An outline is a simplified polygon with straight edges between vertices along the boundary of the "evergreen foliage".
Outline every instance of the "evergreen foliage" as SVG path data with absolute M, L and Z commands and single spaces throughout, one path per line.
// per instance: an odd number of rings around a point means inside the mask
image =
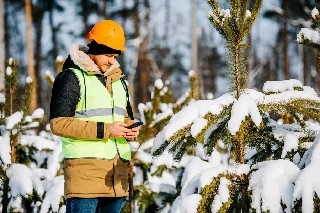
M 173 102 L 171 82 L 167 81 L 164 84 L 159 78 L 155 83 L 154 88 L 152 93 L 151 102 L 145 103 L 147 104 L 140 103 L 138 108 L 140 113 L 141 119 L 144 123 L 140 130 L 138 141 L 143 142 L 155 137 L 156 134 L 163 129 L 163 128 L 169 121 L 173 114 L 179 111 L 184 107 L 194 100 L 198 100 L 200 95 L 198 85 L 198 76 L 196 76 L 194 72 L 191 71 L 189 74 L 189 78 L 190 88 L 186 91 L 184 96 L 183 96 L 174 103 Z
M 237 99 L 240 95 L 240 91 L 245 87 L 246 82 L 247 68 L 248 68 L 247 61 L 247 57 L 246 50 L 249 46 L 246 44 L 242 43 L 246 38 L 257 16 L 262 5 L 262 0 L 258 0 L 254 1 L 251 12 L 247 9 L 250 2 L 249 0 L 230 0 L 230 9 L 221 9 L 217 0 L 209 0 L 208 2 L 213 12 L 209 15 L 209 19 L 214 28 L 218 31 L 220 35 L 226 39 L 228 43 L 226 47 L 227 51 L 227 60 L 230 71 L 231 80 L 234 82 L 232 89 L 233 91 L 235 89 L 237 93 L 236 95 Z
M 7 88 L 5 91 L 6 106 L 5 111 L 6 114 L 12 114 L 15 106 L 14 107 L 14 103 L 20 102 L 19 101 L 15 99 L 14 92 L 16 92 L 18 81 L 17 62 L 11 58 L 10 58 L 7 63 L 6 73 L 5 78 L 5 88 Z
M 224 178 L 224 180 L 230 179 L 230 177 L 228 178 L 224 177 L 227 175 L 223 174 L 219 174 L 218 177 L 215 177 L 212 182 L 208 185 L 204 187 L 201 193 L 202 198 L 198 207 L 198 211 L 196 212 L 203 213 L 210 212 L 211 210 L 211 203 L 213 202 L 214 198 L 219 190 L 219 187 L 221 183 L 221 179 Z M 232 203 L 230 197 L 229 199 L 230 201 L 225 202 L 221 208 L 220 212 L 225 212 L 222 210 L 227 210 L 231 203 Z
M 266 170 L 272 170 L 276 164 L 285 172 L 287 168 L 297 175 L 300 169 L 310 168 L 310 156 L 314 149 L 305 145 L 313 142 L 313 147 L 317 145 L 320 137 L 317 129 L 311 128 L 311 123 L 320 123 L 320 99 L 317 94 L 312 88 L 304 86 L 297 80 L 266 82 L 261 92 L 251 89 L 245 89 L 247 62 L 245 50 L 248 46 L 242 42 L 246 37 L 261 7 L 262 1 L 254 1 L 251 14 L 247 9 L 249 1 L 230 0 L 230 11 L 219 8 L 218 1 L 208 0 L 213 12 L 209 16 L 210 21 L 217 30 L 228 42 L 228 62 L 231 73 L 234 77 L 235 91 L 225 94 L 214 100 L 200 100 L 191 103 L 172 117 L 170 121 L 156 137 L 154 141 L 153 156 L 160 156 L 168 150 L 173 156 L 175 160 L 180 160 L 186 152 L 186 147 L 192 147 L 198 142 L 203 143 L 208 157 L 215 153 L 217 144 L 222 143 L 230 153 L 229 168 L 222 169 L 212 166 L 211 181 L 208 185 L 203 186 L 201 182 L 201 176 L 204 171 L 198 175 L 198 185 L 195 184 L 196 180 L 192 181 L 175 201 L 174 208 L 183 203 L 182 199 L 192 197 L 199 198 L 197 212 L 244 212 L 289 211 L 300 208 L 294 205 L 286 198 L 279 194 L 279 202 L 277 207 L 268 205 L 265 196 L 256 194 L 262 193 L 260 189 L 255 189 L 258 176 Z M 300 191 L 302 183 L 290 177 L 286 184 L 295 186 L 297 191 L 292 199 L 299 205 L 302 196 Z M 314 194 L 313 200 L 307 200 L 309 206 L 314 205 L 316 209 L 318 199 L 315 193 L 307 191 Z M 184 123 L 180 120 L 185 117 L 190 117 Z M 224 193 L 220 193 L 220 187 L 225 188 Z M 274 184 L 275 180 L 271 179 L 267 182 Z M 230 168 L 236 165 L 235 169 Z M 194 189 L 192 193 L 190 187 Z M 224 194 L 228 190 L 228 195 Z M 242 165 L 245 169 L 241 169 Z
M 53 86 L 54 81 L 54 77 L 48 72 L 47 71 L 45 78 L 51 87 Z
M 253 90 L 246 90 L 237 101 L 234 97 L 231 102 L 221 106 L 222 101 L 219 104 L 219 98 L 213 101 L 207 100 L 212 103 L 207 106 L 220 106 L 221 108 L 220 112 L 216 114 L 209 112 L 199 119 L 205 119 L 207 124 L 201 129 L 198 134 L 192 136 L 191 129 L 197 124 L 197 120 L 183 128 L 178 129 L 169 139 L 165 141 L 154 151 L 153 155 L 161 155 L 167 148 L 174 158 L 179 161 L 185 152 L 185 147 L 193 146 L 198 141 L 203 142 L 208 156 L 211 155 L 219 141 L 223 141 L 230 151 L 232 158 L 236 162 L 240 162 L 239 149 L 240 145 L 238 141 L 242 141 L 246 150 L 255 150 L 254 154 L 245 160 L 247 163 L 254 164 L 265 161 L 287 158 L 293 161 L 296 156 L 302 156 L 307 150 L 302 145 L 314 140 L 318 132 L 309 128 L 310 119 L 319 123 L 320 111 L 318 107 L 320 103 L 316 93 L 313 90 L 313 97 L 306 95 L 313 89 L 306 87 L 295 87 L 293 84 L 290 89 L 278 92 L 276 91 L 271 92 L 266 91 L 262 94 Z M 239 175 L 231 173 L 228 177 L 236 177 L 238 184 L 233 185 L 231 195 L 232 199 L 222 205 L 220 212 L 227 212 L 236 206 L 236 210 L 240 208 L 248 209 L 249 195 L 246 193 L 248 185 L 247 179 L 245 175 Z M 258 126 L 252 115 L 245 116 L 238 129 L 233 132 L 230 131 L 230 121 L 236 113 L 232 110 L 239 109 L 237 105 L 244 101 L 248 101 L 246 96 L 248 95 L 255 100 L 250 105 L 257 105 L 256 112 L 261 115 L 261 121 Z M 298 149 L 294 151 L 285 150 L 286 138 L 286 134 L 291 131 L 298 135 Z M 187 111 L 202 104 L 195 102 L 190 104 L 177 114 L 177 117 L 188 116 L 182 112 Z M 210 187 L 211 191 L 205 190 L 206 195 L 202 195 L 204 203 L 212 201 L 211 195 L 214 188 Z M 278 121 L 284 113 L 291 118 L 292 123 L 287 123 L 279 124 Z M 198 209 L 199 212 L 207 211 L 208 206 L 201 204 Z M 233 97 L 234 93 L 224 95 Z M 220 180 L 214 178 L 214 182 Z M 233 198 L 233 194 L 238 195 Z M 283 133 L 279 134 L 280 129 Z M 231 178 L 230 181 L 236 179 Z
M 298 35 L 297 36 L 297 41 L 298 43 L 307 45 L 315 48 L 319 50 L 320 50 L 320 44 L 318 39 L 320 30 L 320 15 L 318 10 L 317 9 L 317 8 L 312 9 L 311 20 L 315 28 L 315 30 L 313 30 L 306 28 L 302 28 Z
M 56 147 L 61 145 L 53 137 L 48 127 L 45 131 L 38 128 L 42 120 L 44 113 L 43 109 L 37 109 L 31 113 L 29 108 L 32 88 L 32 79 L 27 78 L 23 93 L 20 97 L 17 91 L 20 87 L 18 84 L 18 66 L 14 60 L 10 59 L 7 64 L 5 80 L 6 84 L 5 96 L 0 92 L 0 113 L 1 117 L 0 122 L 0 183 L 0 208 L 1 212 L 43 212 L 58 211 L 63 205 L 63 176 L 56 176 L 61 174 L 59 162 L 55 162 L 55 160 L 61 160 L 57 152 Z M 53 192 L 56 197 L 55 202 L 50 198 Z
M 314 48 L 318 50 L 320 50 L 320 44 L 319 40 L 320 34 L 320 16 L 319 12 L 317 8 L 314 8 L 311 13 L 311 20 L 315 29 L 313 30 L 306 28 L 302 28 L 298 34 L 297 37 L 297 42 Z M 318 54 L 317 61 L 317 68 L 320 69 L 320 57 Z
M 174 113 L 179 111 L 193 101 L 199 99 L 199 94 L 197 80 L 198 76 L 196 76 L 194 72 L 189 72 L 189 78 L 190 88 L 185 93 L 185 95 L 175 102 L 173 102 L 171 85 L 169 81 L 163 83 L 160 79 L 155 82 L 154 89 L 152 93 L 151 101 L 145 104 L 140 103 L 139 108 L 141 119 L 144 123 L 141 128 L 138 140 L 140 144 L 136 151 L 133 152 L 133 158 L 135 174 L 142 174 L 134 179 L 142 179 L 134 184 L 134 196 L 136 208 L 140 212 L 158 212 L 165 208 L 167 205 L 171 205 L 175 199 L 180 194 L 181 186 L 180 180 L 181 182 L 183 167 L 176 165 L 169 166 L 161 164 L 156 166 L 152 164 L 152 161 L 145 160 L 145 156 L 150 156 L 149 160 L 151 159 L 150 152 L 151 154 L 152 140 L 159 131 L 167 124 Z M 177 178 L 174 190 L 172 189 L 176 193 L 153 191 L 149 184 L 150 178 L 156 177 L 162 179 L 164 174 L 170 174 Z M 192 150 L 185 146 L 184 147 L 184 151 L 188 151 L 189 154 L 194 154 Z M 181 151 L 177 154 L 180 159 L 185 152 Z M 128 212 L 130 207 L 126 206 L 124 212 Z

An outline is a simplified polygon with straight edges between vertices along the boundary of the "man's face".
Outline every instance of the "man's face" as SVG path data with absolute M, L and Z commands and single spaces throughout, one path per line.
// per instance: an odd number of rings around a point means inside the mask
M 105 54 L 103 55 L 90 55 L 90 57 L 95 63 L 98 66 L 102 73 L 106 72 L 115 62 L 117 57 L 118 57 L 118 54 Z

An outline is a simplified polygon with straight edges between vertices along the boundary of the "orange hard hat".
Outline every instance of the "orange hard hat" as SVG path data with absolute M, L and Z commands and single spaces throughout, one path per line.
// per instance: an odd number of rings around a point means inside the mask
M 125 51 L 125 37 L 123 29 L 119 24 L 111 20 L 102 20 L 95 24 L 91 31 L 87 34 L 86 38 L 90 40 L 94 40 L 98 43 L 109 47 L 116 50 Z

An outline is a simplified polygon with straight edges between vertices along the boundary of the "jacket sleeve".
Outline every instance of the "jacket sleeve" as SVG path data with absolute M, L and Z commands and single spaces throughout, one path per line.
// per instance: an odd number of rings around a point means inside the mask
M 110 132 L 110 125 L 102 122 L 86 121 L 79 120 L 81 119 L 74 118 L 76 107 L 80 99 L 80 88 L 79 81 L 76 75 L 70 70 L 64 70 L 63 72 L 59 73 L 54 82 L 51 99 L 50 106 L 50 124 L 53 134 L 64 137 L 82 139 L 105 139 L 109 138 Z
M 89 140 L 92 139 L 101 139 L 106 140 L 109 138 L 110 134 L 110 124 L 105 123 L 101 123 L 100 131 L 103 131 L 103 133 L 98 133 L 98 131 L 99 127 L 97 127 L 99 123 L 92 121 L 84 121 L 71 117 L 57 117 L 59 118 L 54 118 L 50 120 L 50 123 L 51 129 L 53 133 L 54 134 L 58 136 L 70 138 L 85 139 Z M 101 134 L 100 138 L 99 134 Z
M 131 119 L 128 114 L 129 113 L 126 113 L 124 121 L 124 123 L 128 126 L 134 123 L 134 120 L 131 120 Z

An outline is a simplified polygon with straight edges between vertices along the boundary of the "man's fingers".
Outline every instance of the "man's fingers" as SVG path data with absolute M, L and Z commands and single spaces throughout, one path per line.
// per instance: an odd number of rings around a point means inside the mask
M 123 127 L 123 132 L 124 132 L 126 133 L 131 132 L 131 130 L 127 128 Z
M 139 127 L 135 127 L 131 129 L 134 133 L 135 132 L 139 131 Z
M 131 132 L 127 132 L 126 135 L 131 136 L 137 136 L 138 134 L 138 132 L 130 131 Z
M 112 124 L 111 125 L 110 130 L 112 137 L 116 138 L 120 138 L 123 137 L 127 139 L 131 140 L 135 138 L 139 135 L 139 128 L 137 127 L 130 129 L 126 128 L 125 123 L 119 121 Z

